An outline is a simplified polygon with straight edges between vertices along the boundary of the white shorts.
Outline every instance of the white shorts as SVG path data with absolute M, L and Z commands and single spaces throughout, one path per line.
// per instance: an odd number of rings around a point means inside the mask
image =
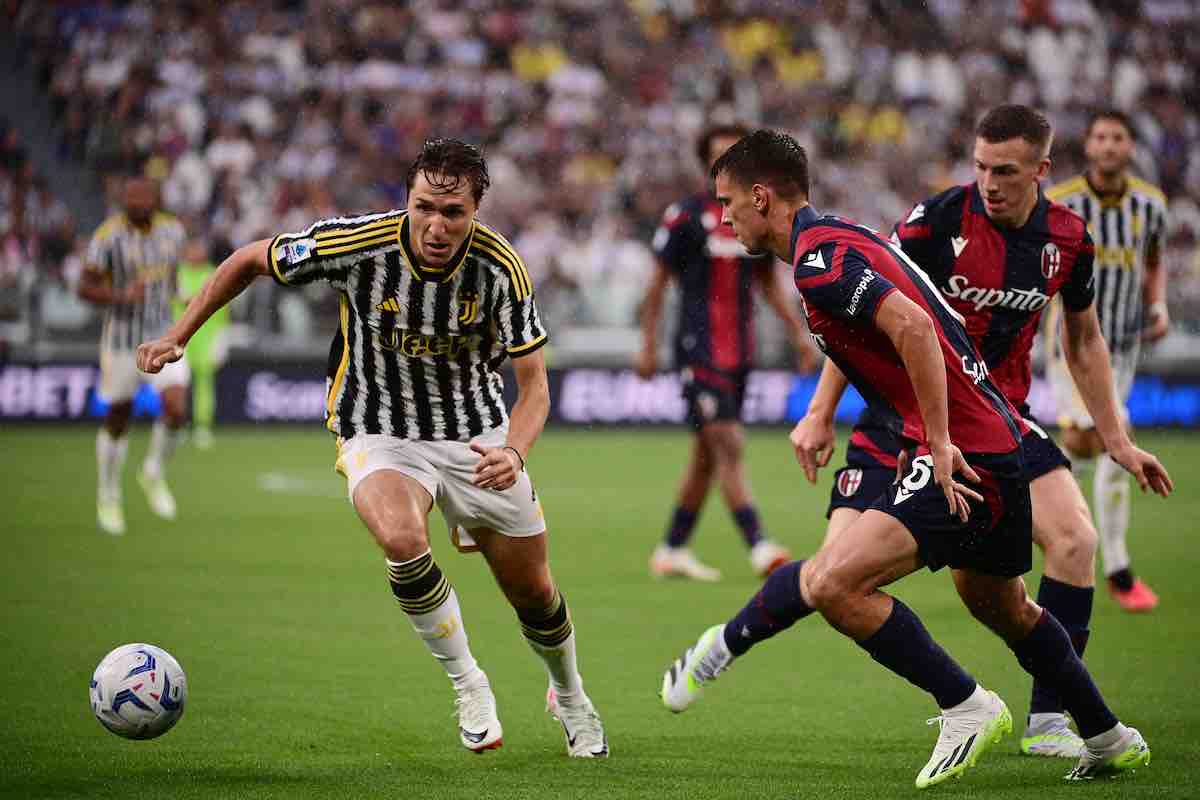
M 1048 361 L 1046 372 L 1054 398 L 1059 426 L 1086 430 L 1095 428 L 1095 423 L 1088 411 L 1070 373 L 1065 357 L 1059 356 Z M 1126 404 L 1132 389 L 1139 353 L 1136 347 L 1127 351 L 1110 354 L 1114 384 L 1115 399 L 1123 419 L 1128 420 Z
M 385 435 L 362 434 L 340 441 L 336 469 L 347 478 L 349 499 L 353 502 L 354 491 L 362 480 L 377 470 L 393 469 L 419 482 L 435 501 L 446 521 L 452 541 L 459 550 L 468 551 L 477 549 L 468 532 L 478 528 L 487 528 L 512 537 L 534 536 L 547 530 L 543 512 L 528 472 L 520 472 L 514 486 L 502 491 L 478 488 L 472 483 L 473 471 L 481 456 L 470 449 L 468 442 L 407 440 Z M 486 447 L 502 446 L 506 437 L 506 429 L 494 429 L 473 440 Z
M 102 348 L 100 354 L 100 365 L 101 375 L 99 391 L 100 396 L 110 403 L 119 403 L 131 400 L 143 382 L 150 383 L 153 388 L 160 392 L 169 387 L 189 384 L 191 377 L 190 370 L 185 357 L 175 362 L 167 364 L 156 374 L 143 373 L 137 368 L 135 352 L 130 350 L 110 350 Z

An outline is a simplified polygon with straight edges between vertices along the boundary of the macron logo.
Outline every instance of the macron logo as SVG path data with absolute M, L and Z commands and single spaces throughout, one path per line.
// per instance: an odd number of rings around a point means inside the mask
M 906 224 L 911 224 L 925 216 L 925 206 L 922 204 L 917 204 L 912 210 L 906 220 Z
M 812 269 L 827 272 L 828 268 L 819 250 L 805 256 L 802 266 Z
M 960 256 L 968 242 L 968 239 L 961 237 L 955 237 L 951 239 L 953 251 L 956 258 Z

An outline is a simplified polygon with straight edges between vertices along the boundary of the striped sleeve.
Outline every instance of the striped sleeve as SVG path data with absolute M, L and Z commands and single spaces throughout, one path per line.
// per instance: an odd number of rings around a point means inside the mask
M 546 343 L 547 335 L 536 306 L 532 284 L 524 262 L 503 236 L 481 224 L 477 224 L 474 237 L 473 245 L 504 267 L 505 274 L 501 280 L 499 301 L 496 308 L 496 321 L 501 343 L 511 357 L 518 357 L 534 352 Z
M 116 224 L 115 220 L 110 219 L 97 228 L 92 236 L 87 249 L 86 258 L 87 267 L 106 275 L 112 275 L 112 262 L 111 255 L 113 246 L 116 240 L 115 232 Z
M 355 263 L 382 251 L 398 247 L 400 243 L 400 229 L 404 216 L 402 210 L 354 217 L 340 217 L 318 221 L 301 232 L 280 234 L 272 239 L 269 249 L 269 262 L 274 279 L 284 285 L 301 285 L 320 279 L 327 280 L 337 288 L 344 288 L 350 268 Z

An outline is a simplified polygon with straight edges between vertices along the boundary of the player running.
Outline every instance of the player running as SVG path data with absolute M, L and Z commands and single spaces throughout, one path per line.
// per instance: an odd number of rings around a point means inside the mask
M 126 529 L 120 477 L 128 450 L 128 429 L 135 394 L 145 378 L 137 370 L 135 349 L 140 342 L 163 335 L 172 321 L 171 299 L 175 296 L 178 264 L 185 237 L 183 226 L 175 217 L 160 210 L 157 184 L 143 176 L 126 178 L 121 193 L 122 211 L 101 224 L 91 239 L 79 288 L 80 296 L 105 308 L 100 347 L 100 395 L 110 404 L 97 438 L 96 453 L 98 472 L 97 518 L 100 529 L 111 535 L 122 535 Z M 152 427 L 150 444 L 138 478 L 153 512 L 162 519 L 175 519 L 177 504 L 166 482 L 166 465 L 174 452 L 187 415 L 187 387 L 190 376 L 187 360 L 180 359 L 152 377 L 149 382 L 160 393 L 163 411 Z
M 610 752 L 601 721 L 585 691 L 576 664 L 576 639 L 567 606 L 550 573 L 545 518 L 524 464 L 548 414 L 549 394 L 542 346 L 547 342 L 525 266 L 506 240 L 474 217 L 490 181 L 485 162 L 477 148 L 453 139 L 428 140 L 407 173 L 408 209 L 318 222 L 303 231 L 245 245 L 225 260 L 184 315 L 164 337 L 139 347 L 138 366 L 153 373 L 177 359 L 199 326 L 259 276 L 270 275 L 284 287 L 326 280 L 340 295 L 340 325 L 331 348 L 327 426 L 338 438 L 337 470 L 347 477 L 349 499 L 386 556 L 390 587 L 414 629 L 454 684 L 462 746 L 477 753 L 502 746 L 502 731 L 490 682 L 471 652 L 457 595 L 431 555 L 427 516 L 436 501 L 458 545 L 480 550 L 519 620 L 523 636 L 545 666 L 549 679 L 546 708 L 561 721 L 571 757 L 604 757 Z M 510 418 L 505 409 L 499 367 L 511 357 L 519 393 Z
M 708 629 L 663 676 L 662 700 L 672 711 L 686 710 L 702 688 L 753 646 L 816 611 L 889 669 L 930 693 L 942 710 L 940 735 L 929 762 L 917 773 L 916 786 L 927 787 L 962 773 L 1011 727 L 1011 714 L 998 696 L 982 688 L 932 638 L 912 610 L 879 588 L 923 567 L 951 567 L 957 591 L 972 614 L 1005 640 L 1024 669 L 1059 692 L 1088 745 L 1068 778 L 1079 779 L 1147 764 L 1150 752 L 1139 732 L 1120 723 L 1106 704 L 1060 623 L 1027 596 L 1021 575 L 1031 567 L 1031 512 L 1020 442 L 1026 426 L 990 378 L 960 319 L 922 271 L 897 247 L 866 228 L 832 217 L 819 217 L 808 203 L 808 163 L 803 149 L 787 135 L 759 130 L 732 147 L 712 168 L 725 218 L 751 253 L 767 250 L 792 261 L 813 337 L 874 408 L 902 422 L 901 437 L 912 453 L 905 475 L 810 559 L 775 570 L 751 601 L 728 622 Z M 1136 450 L 1138 471 L 1163 495 L 1171 490 L 1170 478 L 1151 455 Z
M 749 255 L 727 226 L 720 225 L 721 209 L 708 190 L 669 206 L 652 240 L 659 264 L 649 284 L 642 308 L 642 345 L 635 367 L 641 378 L 652 378 L 657 368 L 657 333 L 668 283 L 674 278 L 681 291 L 675 338 L 675 360 L 680 371 L 694 440 L 665 537 L 650 558 L 651 573 L 659 577 L 676 576 L 705 581 L 720 580 L 720 571 L 699 561 L 688 545 L 714 477 L 748 549 L 751 566 L 761 577 L 792 559 L 787 549 L 763 535 L 743 461 L 744 436 L 741 424 L 741 410 L 754 352 L 753 288 L 757 284 L 765 300 L 786 325 L 798 354 L 812 354 L 799 313 L 784 294 L 774 272 L 774 259 L 767 254 Z M 749 132 L 741 125 L 715 125 L 704 130 L 697 141 L 697 155 L 707 169 L 729 147 Z
M 1042 196 L 1038 183 L 1048 169 L 1052 127 L 1041 114 L 1026 106 L 1006 105 L 990 110 L 978 125 L 975 149 L 976 183 L 951 189 L 916 205 L 894 229 L 893 238 L 931 278 L 953 308 L 965 318 L 967 330 L 986 361 L 992 380 L 1022 413 L 1029 428 L 1022 441 L 1033 507 L 1033 536 L 1046 558 L 1037 600 L 1066 628 L 1080 658 L 1087 644 L 1093 599 L 1096 536 L 1085 502 L 1065 456 L 1030 415 L 1027 401 L 1031 380 L 1031 344 L 1043 310 L 1057 296 L 1066 309 L 1068 363 L 1111 446 L 1124 463 L 1137 463 L 1120 420 L 1093 298 L 1092 241 L 1078 215 Z M 868 409 L 856 427 L 847 449 L 847 466 L 839 470 L 830 495 L 828 536 L 833 536 L 862 513 L 896 475 L 896 456 L 903 448 L 892 424 Z M 1025 754 L 1078 758 L 1084 743 L 1070 727 L 1057 692 L 1035 680 L 1021 750 Z M 811 482 L 830 455 L 834 440 L 832 414 L 846 382 L 831 365 L 823 376 L 808 412 L 791 436 Z
M 1169 318 L 1166 300 L 1166 271 L 1161 259 L 1167 224 L 1167 200 L 1159 188 L 1134 176 L 1129 171 L 1136 142 L 1135 130 L 1127 115 L 1114 109 L 1095 113 L 1088 124 L 1085 146 L 1088 172 L 1048 189 L 1046 195 L 1082 215 L 1097 243 L 1096 288 L 1098 320 L 1112 357 L 1112 382 L 1125 424 L 1129 424 L 1124 405 L 1131 391 L 1142 341 L 1155 342 L 1167 334 Z M 1079 382 L 1070 360 L 1070 332 L 1049 320 L 1047 373 L 1057 405 L 1064 446 L 1080 466 L 1094 466 L 1093 500 L 1104 570 L 1110 592 L 1125 611 L 1148 612 L 1159 604 L 1155 592 L 1133 572 L 1126 541 L 1130 517 L 1130 494 L 1128 477 L 1113 454 L 1104 426 L 1086 403 L 1086 387 Z

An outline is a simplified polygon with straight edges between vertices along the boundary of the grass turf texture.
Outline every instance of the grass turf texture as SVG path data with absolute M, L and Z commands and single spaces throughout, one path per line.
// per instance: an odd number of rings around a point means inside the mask
M 459 746 L 449 683 L 414 635 L 388 591 L 383 560 L 344 499 L 344 483 L 332 472 L 333 442 L 318 429 L 223 429 L 212 452 L 182 446 L 170 470 L 181 513 L 173 525 L 153 518 L 133 477 L 146 446 L 146 427 L 135 429 L 125 482 L 129 534 L 119 539 L 100 534 L 94 522 L 94 429 L 11 427 L 0 432 L 5 474 L 2 492 L 6 556 L 0 569 L 3 723 L 0 727 L 0 796 L 27 798 L 296 798 L 323 797 L 517 798 L 882 798 L 912 796 L 914 776 L 930 753 L 937 730 L 922 723 L 937 712 L 926 695 L 890 674 L 814 617 L 754 650 L 685 715 L 671 716 L 655 698 L 663 669 L 707 626 L 730 616 L 759 586 L 718 496 L 710 499 L 695 542 L 697 553 L 726 572 L 719 585 L 652 581 L 645 562 L 663 527 L 689 440 L 684 432 L 547 432 L 529 464 L 550 522 L 552 564 L 578 627 L 582 675 L 607 727 L 613 754 L 607 762 L 567 760 L 561 730 L 542 710 L 546 679 L 480 557 L 456 554 L 438 514 L 431 518 L 435 555 L 459 592 L 474 651 L 493 681 L 505 730 L 503 750 L 476 757 Z M 1061 782 L 1071 763 L 1017 756 L 1017 736 L 1007 738 L 962 779 L 930 791 L 964 797 L 1021 798 L 1075 794 L 1092 798 L 1194 797 L 1200 773 L 1200 706 L 1195 700 L 1197 612 L 1200 602 L 1194 522 L 1200 512 L 1200 438 L 1177 434 L 1144 434 L 1177 478 L 1177 496 L 1166 502 L 1134 495 L 1132 545 L 1135 565 L 1162 597 L 1160 610 L 1141 618 L 1122 613 L 1102 589 L 1098 594 L 1087 660 L 1120 717 L 1144 731 L 1153 750 L 1153 764 L 1130 777 L 1073 787 Z M 190 700 L 180 725 L 158 741 L 129 743 L 108 733 L 92 718 L 86 697 L 91 670 L 108 649 L 131 640 L 156 643 L 176 655 L 189 675 Z M 1027 709 L 1029 681 L 1002 643 L 972 622 L 955 597 L 947 574 L 922 572 L 894 587 L 948 650 L 1010 705 L 1019 727 Z M 766 529 L 801 555 L 812 551 L 822 536 L 829 472 L 818 489 L 804 485 L 781 430 L 748 436 L 750 474 Z

